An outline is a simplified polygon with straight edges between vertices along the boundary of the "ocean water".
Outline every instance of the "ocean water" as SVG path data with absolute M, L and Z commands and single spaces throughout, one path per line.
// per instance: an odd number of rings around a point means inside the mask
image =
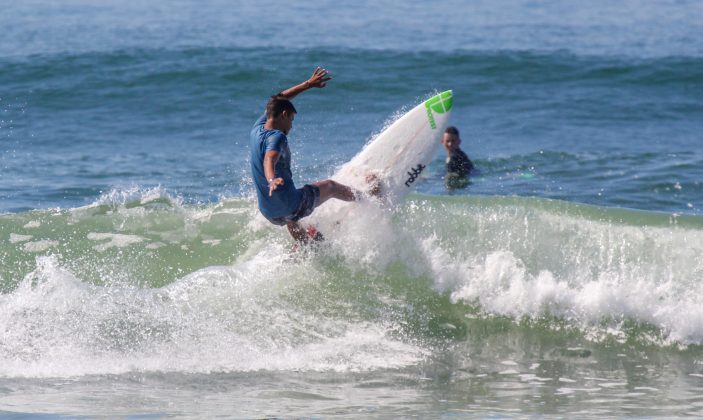
M 25 417 L 348 418 L 699 417 L 703 415 L 703 28 L 703 3 L 691 0 L 606 2 L 493 1 L 310 3 L 195 1 L 156 2 L 75 0 L 2 2 L 0 49 L 0 417 Z M 327 88 L 301 94 L 294 102 L 299 112 L 290 138 L 297 184 L 327 178 L 395 118 L 436 91 L 454 90 L 452 122 L 461 131 L 462 147 L 478 167 L 465 188 L 448 190 L 443 179 L 444 154 L 440 150 L 404 204 L 382 211 L 357 211 L 318 248 L 293 253 L 287 232 L 267 223 L 258 213 L 248 168 L 248 134 L 269 95 L 304 80 L 318 64 L 331 70 L 334 78 Z

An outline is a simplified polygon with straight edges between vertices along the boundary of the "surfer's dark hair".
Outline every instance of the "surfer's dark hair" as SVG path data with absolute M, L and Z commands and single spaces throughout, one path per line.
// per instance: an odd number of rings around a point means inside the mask
M 266 118 L 276 118 L 282 114 L 285 110 L 289 113 L 297 114 L 296 110 L 292 103 L 286 98 L 279 95 L 272 95 L 266 107 Z
M 456 127 L 452 126 L 450 126 L 445 129 L 445 133 L 451 134 L 454 135 L 459 136 L 459 131 Z

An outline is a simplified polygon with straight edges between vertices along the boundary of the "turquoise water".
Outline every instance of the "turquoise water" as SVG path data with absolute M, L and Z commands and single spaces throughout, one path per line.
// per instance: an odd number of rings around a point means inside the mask
M 259 2 L 29 2 L 3 5 L 0 44 L 0 415 L 207 417 L 531 417 L 700 417 L 703 404 L 703 323 L 701 278 L 703 273 L 703 139 L 703 6 L 693 1 L 555 3 L 547 2 L 445 2 L 429 11 L 426 3 L 404 2 L 273 6 Z M 324 247 L 292 254 L 289 236 L 259 217 L 248 172 L 248 133 L 270 94 L 305 79 L 316 65 L 325 65 L 335 76 L 328 88 L 296 97 L 299 114 L 290 138 L 297 183 L 326 178 L 393 119 L 435 91 L 454 90 L 452 121 L 461 131 L 463 147 L 479 169 L 465 189 L 447 190 L 443 178 L 444 155 L 440 151 L 404 204 L 391 210 L 359 208 L 338 232 L 327 232 Z

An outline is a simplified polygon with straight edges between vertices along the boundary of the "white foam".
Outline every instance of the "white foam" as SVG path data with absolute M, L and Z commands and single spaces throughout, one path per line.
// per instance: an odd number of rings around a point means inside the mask
M 87 234 L 87 238 L 94 241 L 107 241 L 107 242 L 99 244 L 93 247 L 96 251 L 102 252 L 113 247 L 118 248 L 123 248 L 143 241 L 146 239 L 137 235 L 131 235 L 108 233 L 100 233 L 92 232 Z
M 27 229 L 37 228 L 41 226 L 41 222 L 36 220 L 32 221 L 30 221 L 26 223 L 23 227 Z
M 24 244 L 23 249 L 26 252 L 36 253 L 45 251 L 53 247 L 57 246 L 60 242 L 53 240 L 37 240 L 39 241 L 28 242 Z
M 603 382 L 598 384 L 600 385 L 598 386 L 605 388 L 616 388 L 625 387 L 629 384 L 625 382 Z
M 173 196 L 160 186 L 149 188 L 145 188 L 137 186 L 133 186 L 128 188 L 116 188 L 104 193 L 94 202 L 86 206 L 73 209 L 75 213 L 101 206 L 107 206 L 115 208 L 120 208 L 130 204 L 135 204 L 144 205 L 162 201 L 172 206 L 178 207 L 182 207 L 183 201 L 181 197 Z
M 14 233 L 10 233 L 9 239 L 10 243 L 14 243 L 12 244 L 24 242 L 31 240 L 34 237 L 31 235 L 23 235 Z

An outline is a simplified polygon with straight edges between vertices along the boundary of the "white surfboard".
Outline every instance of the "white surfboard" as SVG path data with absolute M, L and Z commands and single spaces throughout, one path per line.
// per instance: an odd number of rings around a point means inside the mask
M 449 90 L 431 97 L 404 114 L 369 142 L 352 160 L 345 164 L 332 176 L 334 180 L 362 191 L 369 190 L 368 179 L 370 175 L 375 176 L 380 182 L 380 202 L 390 206 L 398 204 L 413 189 L 422 173 L 428 166 L 440 144 L 443 133 L 447 127 L 453 103 L 453 92 Z M 344 206 L 355 205 L 333 200 L 329 200 L 314 211 L 311 217 L 303 220 L 307 224 L 311 223 L 323 229 L 332 221 L 344 215 L 340 213 Z
M 332 178 L 338 181 L 362 190 L 367 189 L 366 180 L 368 174 L 375 174 L 381 181 L 382 197 L 384 202 L 391 204 L 399 203 L 413 188 L 418 178 L 430 162 L 440 144 L 443 133 L 448 124 L 453 102 L 453 95 L 451 89 L 431 97 L 400 117 L 365 146 L 362 151 L 342 167 Z

